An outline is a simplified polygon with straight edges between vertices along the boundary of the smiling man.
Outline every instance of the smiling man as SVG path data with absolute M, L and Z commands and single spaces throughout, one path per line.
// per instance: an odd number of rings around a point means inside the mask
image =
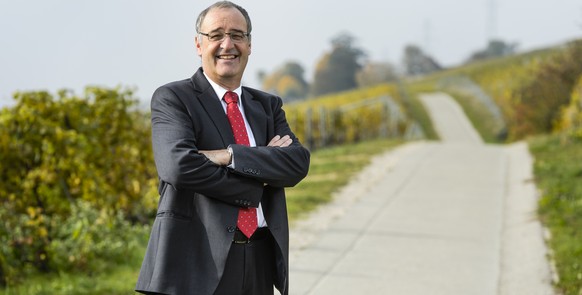
M 252 28 L 248 14 L 244 13 L 237 9 L 225 7 L 225 8 L 210 9 L 203 17 L 198 19 L 197 24 L 197 29 L 196 46 L 198 54 L 202 59 L 202 67 L 208 78 L 224 88 L 233 90 L 240 86 L 244 70 L 251 52 L 251 37 L 250 33 Z M 207 37 L 206 43 L 203 37 Z
M 240 85 L 251 50 L 251 21 L 245 9 L 229 1 L 222 1 L 214 4 L 200 13 L 196 23 L 197 34 L 195 38 L 197 51 L 203 65 L 191 78 L 166 84 L 155 91 L 151 100 L 152 140 L 155 162 L 160 182 L 158 189 L 160 196 L 157 213 L 135 291 L 147 294 L 230 294 L 274 294 L 273 285 L 283 294 L 289 293 L 288 266 L 289 232 L 284 187 L 294 186 L 307 175 L 311 155 L 300 143 L 288 126 L 280 97 Z

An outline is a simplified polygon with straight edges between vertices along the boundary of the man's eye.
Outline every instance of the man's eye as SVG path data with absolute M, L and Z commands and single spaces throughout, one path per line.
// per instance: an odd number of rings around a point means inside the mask
M 244 39 L 244 35 L 239 33 L 235 33 L 230 35 L 233 41 L 242 41 Z
M 209 39 L 213 41 L 219 41 L 223 39 L 224 38 L 224 34 L 211 34 L 210 36 L 209 34 Z

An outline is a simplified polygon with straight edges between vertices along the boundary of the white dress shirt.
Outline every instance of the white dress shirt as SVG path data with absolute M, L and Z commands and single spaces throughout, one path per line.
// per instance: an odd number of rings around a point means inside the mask
M 244 108 L 242 101 L 243 100 L 242 91 L 242 87 L 239 86 L 238 88 L 232 91 L 238 95 L 239 99 L 238 107 L 241 112 L 245 125 L 249 139 L 249 143 L 251 147 L 256 147 L 256 142 L 252 130 L 245 115 Z M 212 87 L 220 101 L 226 115 L 227 110 L 227 106 L 226 102 L 222 99 L 228 90 L 225 89 L 213 81 L 204 73 L 206 78 Z M 263 212 L 262 207 L 260 202 L 257 211 L 257 221 L 258 227 L 266 227 L 267 225 Z M 235 156 L 233 153 L 232 158 L 231 167 L 235 168 L 234 167 L 235 163 Z

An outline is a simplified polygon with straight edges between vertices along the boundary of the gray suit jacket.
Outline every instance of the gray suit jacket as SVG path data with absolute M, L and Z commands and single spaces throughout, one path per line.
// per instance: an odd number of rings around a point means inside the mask
M 245 113 L 253 132 L 258 147 L 236 145 L 227 117 L 213 89 L 199 69 L 192 78 L 167 84 L 156 90 L 151 101 L 152 139 L 156 166 L 160 180 L 158 210 L 135 291 L 146 293 L 151 292 L 176 295 L 191 294 L 213 294 L 223 273 L 227 256 L 234 234 L 239 206 L 256 207 L 261 202 L 267 223 L 277 243 L 276 255 L 277 271 L 275 284 L 282 294 L 289 294 L 288 263 L 289 236 L 286 201 L 283 187 L 293 186 L 306 176 L 309 166 L 310 154 L 299 142 L 288 126 L 280 98 L 254 89 L 243 87 L 242 94 Z M 235 158 L 235 169 L 215 165 L 196 151 L 203 150 L 223 149 L 231 144 Z M 268 141 L 276 135 L 290 135 L 293 139 L 292 145 L 284 148 L 267 147 Z

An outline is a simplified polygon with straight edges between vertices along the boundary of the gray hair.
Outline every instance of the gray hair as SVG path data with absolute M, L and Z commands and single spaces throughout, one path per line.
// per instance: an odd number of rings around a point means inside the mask
M 249 14 L 244 8 L 232 2 L 228 1 L 219 1 L 202 11 L 199 15 L 196 22 L 196 32 L 200 34 L 200 29 L 203 22 L 206 16 L 209 11 L 215 8 L 235 8 L 241 12 L 245 19 L 247 24 L 247 32 L 249 37 L 252 30 L 252 26 Z

